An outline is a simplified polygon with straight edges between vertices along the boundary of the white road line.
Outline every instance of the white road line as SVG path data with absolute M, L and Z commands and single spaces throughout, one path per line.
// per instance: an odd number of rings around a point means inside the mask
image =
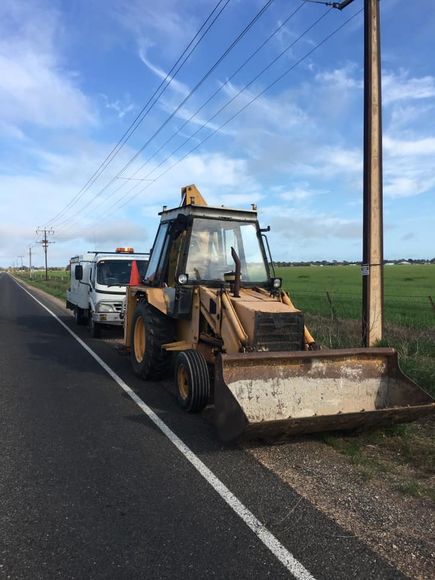
M 55 319 L 100 365 L 128 395 L 184 456 L 253 532 L 295 578 L 299 580 L 315 580 L 310 573 L 278 540 L 255 516 L 193 452 L 153 411 L 89 346 L 66 325 L 59 317 L 14 279 L 18 286 L 23 290 Z

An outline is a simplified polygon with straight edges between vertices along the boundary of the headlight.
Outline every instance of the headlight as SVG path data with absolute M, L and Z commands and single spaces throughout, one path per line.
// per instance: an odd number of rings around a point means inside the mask
M 101 302 L 97 304 L 97 312 L 113 312 L 115 311 L 114 307 L 111 303 L 107 303 Z
M 181 285 L 183 285 L 187 283 L 188 281 L 188 276 L 186 273 L 182 273 L 178 275 L 178 283 Z
M 277 289 L 281 288 L 282 284 L 282 279 L 280 278 L 273 278 L 272 283 L 274 289 Z

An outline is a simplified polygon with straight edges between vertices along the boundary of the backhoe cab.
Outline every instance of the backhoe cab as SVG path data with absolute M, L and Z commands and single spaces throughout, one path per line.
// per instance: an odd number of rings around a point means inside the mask
M 250 433 L 267 435 L 277 432 L 295 433 L 359 427 L 366 424 L 378 424 L 410 420 L 434 410 L 434 400 L 398 370 L 396 353 L 391 349 L 351 349 L 335 351 L 320 351 L 304 323 L 303 313 L 294 306 L 289 296 L 281 288 L 281 280 L 276 278 L 263 241 L 265 237 L 258 223 L 256 209 L 242 210 L 208 206 L 195 185 L 182 188 L 181 207 L 163 211 L 143 284 L 129 287 L 127 293 L 124 333 L 125 345 L 130 348 L 132 365 L 135 373 L 145 379 L 161 378 L 168 370 L 175 352 L 175 380 L 178 399 L 182 407 L 190 412 L 202 410 L 206 405 L 214 406 L 214 419 L 221 437 L 225 442 Z

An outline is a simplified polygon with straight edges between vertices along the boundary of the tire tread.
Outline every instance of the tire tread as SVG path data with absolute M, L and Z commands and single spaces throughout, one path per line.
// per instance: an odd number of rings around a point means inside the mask
M 182 364 L 188 369 L 190 393 L 187 400 L 182 400 L 180 396 L 177 396 L 181 405 L 187 412 L 195 413 L 201 411 L 207 404 L 210 394 L 210 381 L 208 369 L 206 361 L 203 355 L 199 352 L 195 350 L 188 350 L 179 352 L 175 365 L 175 376 L 177 381 L 177 370 L 179 365 Z

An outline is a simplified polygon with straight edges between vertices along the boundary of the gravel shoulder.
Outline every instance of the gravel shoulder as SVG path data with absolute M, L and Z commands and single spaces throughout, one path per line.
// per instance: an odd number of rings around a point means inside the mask
M 386 481 L 378 477 L 374 477 L 367 481 L 360 471 L 354 467 L 348 459 L 326 444 L 313 438 L 300 439 L 274 446 L 252 445 L 246 448 L 254 457 L 322 511 L 328 515 L 348 532 L 350 536 L 355 536 L 367 543 L 371 548 L 404 573 L 412 578 L 428 580 L 434 577 L 435 545 L 435 528 L 434 505 L 429 499 L 410 497 L 394 491 Z

